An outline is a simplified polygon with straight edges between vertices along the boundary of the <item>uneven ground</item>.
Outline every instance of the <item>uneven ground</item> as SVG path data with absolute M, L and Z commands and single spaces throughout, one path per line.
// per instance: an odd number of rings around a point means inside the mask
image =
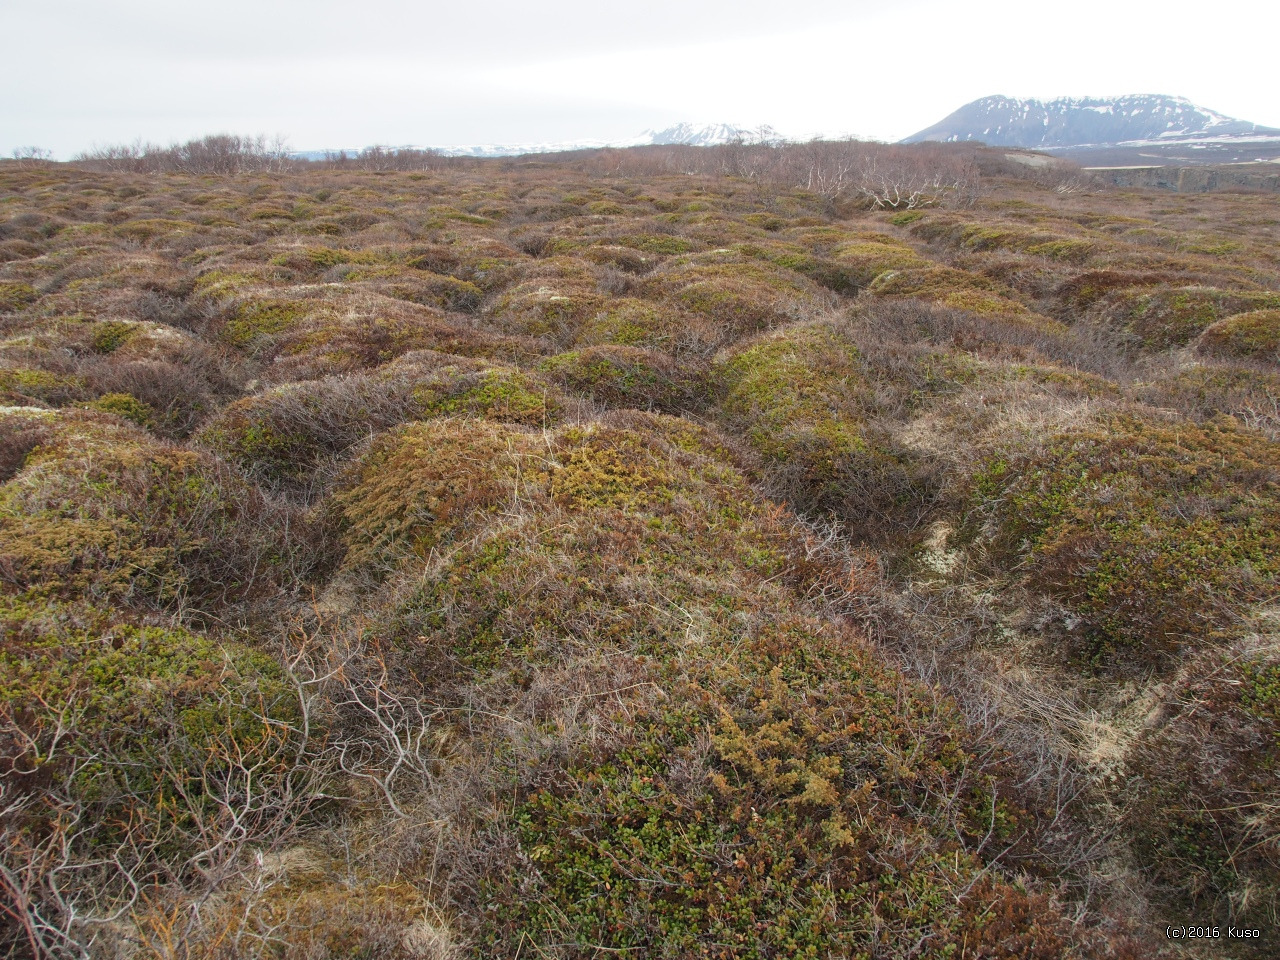
M 0 165 L 0 898 L 8 956 L 179 957 L 1272 957 L 1280 940 L 1280 658 L 1274 602 L 1280 573 L 1280 200 L 1274 195 L 1125 193 L 988 177 L 973 207 L 878 212 L 730 178 L 592 176 L 563 163 L 496 162 L 416 174 L 134 175 Z M 1166 923 L 1258 927 L 1261 938 L 1168 943 Z

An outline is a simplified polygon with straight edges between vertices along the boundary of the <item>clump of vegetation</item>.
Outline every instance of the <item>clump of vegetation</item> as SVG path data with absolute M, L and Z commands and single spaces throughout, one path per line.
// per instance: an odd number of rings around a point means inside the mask
M 1060 284 L 1054 293 L 1067 309 L 1070 317 L 1077 317 L 1087 311 L 1113 291 L 1124 290 L 1135 292 L 1139 289 L 1165 285 L 1176 281 L 1178 275 L 1167 273 L 1138 273 L 1113 270 L 1093 270 L 1076 274 Z
M 414 395 L 427 415 L 470 415 L 503 422 L 526 424 L 532 426 L 546 426 L 557 420 L 563 405 L 558 391 L 536 378 L 512 368 L 490 368 L 473 371 L 446 371 L 415 386 Z
M 1280 362 L 1280 309 L 1268 309 L 1233 315 L 1211 325 L 1201 334 L 1196 344 L 1198 350 L 1204 353 L 1229 358 L 1243 358 L 1274 362 Z
M 282 511 L 217 463 L 188 450 L 156 442 L 134 427 L 115 419 L 68 413 L 52 423 L 48 437 L 26 455 L 22 469 L 0 488 L 0 562 L 4 580 L 12 589 L 48 596 L 151 607 L 193 607 L 211 611 L 269 593 L 306 574 L 315 561 L 301 517 L 289 533 L 272 525 Z
M 587 319 L 578 332 L 577 341 L 578 345 L 589 346 L 611 343 L 627 346 L 662 348 L 675 344 L 680 336 L 683 319 L 677 311 L 632 297 L 620 297 L 611 301 L 606 307 Z
M 605 306 L 605 301 L 597 292 L 594 278 L 583 261 L 567 258 L 553 258 L 540 262 L 524 281 L 504 293 L 494 306 L 493 315 L 504 331 L 520 335 L 546 338 L 555 343 L 567 345 L 572 343 L 582 323 Z
M 1280 526 L 1276 509 L 1280 486 L 1280 447 L 1256 435 L 1227 426 L 1198 426 L 1121 415 L 988 458 L 973 480 L 978 511 L 994 525 L 990 548 L 995 559 L 1020 566 L 1023 581 L 1052 594 L 1083 618 L 1089 651 L 1098 662 L 1111 665 L 1135 662 L 1167 667 L 1178 652 L 1204 644 L 1214 633 L 1236 628 L 1242 615 L 1273 592 L 1280 571 Z
M 930 262 L 908 245 L 886 235 L 869 234 L 843 242 L 834 247 L 831 257 L 852 271 L 851 277 L 858 289 L 868 286 L 879 276 L 888 270 L 922 269 L 930 266 Z
M 91 340 L 92 347 L 95 352 L 103 354 L 109 354 L 125 345 L 137 333 L 137 325 L 126 321 L 105 321 L 96 325 Z
M 913 529 L 931 499 L 927 476 L 913 465 L 906 453 L 867 424 L 876 411 L 876 399 L 857 350 L 847 334 L 831 324 L 819 323 L 786 327 L 755 341 L 719 362 L 713 370 L 720 389 L 719 419 L 729 432 L 743 435 L 761 457 L 775 495 L 809 510 L 833 512 L 864 535 L 882 534 L 893 528 Z
M 923 220 L 910 228 L 911 234 L 933 242 L 944 243 L 964 250 L 975 251 L 1008 250 L 1065 262 L 1082 264 L 1090 260 L 1099 250 L 1099 243 L 1092 238 L 1067 235 L 1038 229 L 1022 224 L 1010 222 L 990 223 L 973 223 L 955 219 L 937 218 Z
M 243 348 L 256 346 L 260 341 L 285 332 L 299 324 L 310 312 L 307 304 L 277 300 L 251 300 L 240 306 L 224 326 L 224 338 L 232 345 Z
M 1124 821 L 1145 872 L 1174 907 L 1235 925 L 1267 925 L 1280 900 L 1280 860 L 1276 845 L 1280 827 L 1273 801 L 1276 772 L 1280 767 L 1280 666 L 1273 647 L 1255 637 L 1252 641 L 1201 657 L 1189 670 L 1157 722 L 1144 732 L 1128 760 L 1135 775 L 1128 791 Z M 1264 957 L 1269 947 L 1244 944 L 1240 955 Z
M 383 436 L 353 470 L 346 487 L 334 499 L 347 549 L 345 565 L 387 572 L 408 556 L 422 557 L 439 544 L 447 543 L 477 512 L 494 509 L 511 492 L 518 490 L 520 455 L 530 450 L 533 441 L 496 425 L 467 420 L 447 419 L 408 425 Z
M 1218 320 L 1239 313 L 1280 307 L 1280 294 L 1242 291 L 1229 291 L 1206 287 L 1182 287 L 1152 290 L 1147 288 L 1119 291 L 1104 298 L 1097 308 L 1108 321 L 1122 327 L 1149 349 L 1163 349 L 1174 346 L 1185 346 Z
M 1263 432 L 1273 439 L 1280 439 L 1280 374 L 1267 372 L 1251 366 L 1243 367 L 1209 363 L 1181 371 L 1172 377 L 1142 384 L 1137 391 L 1139 397 L 1152 405 L 1181 411 L 1198 421 L 1212 421 L 1225 415 L 1235 418 L 1243 424 Z
M 677 306 L 680 310 L 707 318 L 718 327 L 722 342 L 758 332 L 799 318 L 822 303 L 822 296 L 808 280 L 790 271 L 754 262 L 746 262 L 712 252 L 683 262 L 672 261 L 646 278 L 643 285 L 645 292 Z
M 633 346 L 619 345 L 600 345 L 557 355 L 542 362 L 539 368 L 547 377 L 571 393 L 581 395 L 606 406 L 675 412 L 695 406 L 698 401 L 700 383 L 696 372 L 676 363 L 665 354 Z
M 86 387 L 83 379 L 75 375 L 55 372 L 49 370 L 13 367 L 0 369 L 0 395 L 6 404 L 20 406 L 32 404 L 38 405 L 61 406 L 83 397 Z
M 128 393 L 108 393 L 97 398 L 89 404 L 90 408 L 119 416 L 142 427 L 146 427 L 152 424 L 155 418 L 154 411 L 149 405 Z
M 2 282 L 0 286 L 0 313 L 7 313 L 16 312 L 32 304 L 39 298 L 39 294 L 30 284 L 18 282 Z
M 17 795 L 54 786 L 54 803 L 44 812 L 74 816 L 79 823 L 27 823 L 29 831 L 64 830 L 83 856 L 93 847 L 119 847 L 144 861 L 135 865 L 134 882 L 150 883 L 194 869 L 187 857 L 198 852 L 210 828 L 233 811 L 219 808 L 235 799 L 222 790 L 249 787 L 247 761 L 260 769 L 264 794 L 286 787 L 299 746 L 291 727 L 300 721 L 298 697 L 274 661 L 237 643 L 220 643 L 172 624 L 140 626 L 114 619 L 108 610 L 43 601 L 30 596 L 0 597 L 0 659 L 5 679 L 0 685 L 0 726 L 8 746 L 4 760 Z
M 629 670 L 628 682 L 605 704 L 576 700 L 592 714 L 590 738 L 561 733 L 546 759 L 521 759 L 517 742 L 498 747 L 522 774 L 515 805 L 472 896 L 478 913 L 494 919 L 475 931 L 484 950 L 506 954 L 525 942 L 572 942 L 621 949 L 700 951 L 727 940 L 745 957 L 780 952 L 817 955 L 833 942 L 848 950 L 870 949 L 877 929 L 902 932 L 922 924 L 939 945 L 975 941 L 1001 957 L 1010 941 L 1031 955 L 1054 955 L 1068 935 L 1049 904 L 1000 879 L 981 879 L 982 837 L 1017 835 L 1020 812 L 994 794 L 991 777 L 972 767 L 957 720 L 922 688 L 906 685 L 853 634 L 800 613 L 784 515 L 758 500 L 708 437 L 679 422 L 632 414 L 615 422 L 561 431 L 552 441 L 547 472 L 524 474 L 522 521 L 490 520 L 482 533 L 418 575 L 394 620 L 409 670 L 452 700 L 476 683 L 503 712 L 533 709 L 550 724 L 560 708 L 538 705 L 524 692 L 537 672 L 585 670 L 603 656 Z M 887 866 L 890 848 L 906 869 Z M 833 901 L 818 876 L 832 876 Z M 955 805 L 928 799 L 956 795 Z

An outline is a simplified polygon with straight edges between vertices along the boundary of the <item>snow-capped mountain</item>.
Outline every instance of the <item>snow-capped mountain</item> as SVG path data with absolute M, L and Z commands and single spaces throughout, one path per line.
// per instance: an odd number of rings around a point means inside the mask
M 969 103 L 936 124 L 905 139 L 904 144 L 923 141 L 982 141 L 990 145 L 1046 150 L 1085 146 L 1126 145 L 1257 140 L 1268 141 L 1280 137 L 1280 129 L 1264 127 L 1226 116 L 1197 105 L 1184 98 L 1159 95 L 1128 95 L 1102 98 L 1060 98 L 1048 101 L 991 96 Z
M 402 146 L 387 148 L 392 150 L 405 149 L 431 149 L 448 156 L 496 157 L 571 151 L 576 150 L 679 144 L 699 146 L 717 145 L 739 140 L 748 142 L 777 141 L 780 137 L 772 127 L 764 126 L 752 129 L 724 123 L 700 124 L 685 122 L 660 130 L 647 130 L 635 137 L 621 140 L 584 139 L 568 141 L 469 145 Z M 293 155 L 301 159 L 319 160 L 338 151 L 333 150 L 298 151 Z M 360 154 L 360 148 L 346 150 L 348 157 Z

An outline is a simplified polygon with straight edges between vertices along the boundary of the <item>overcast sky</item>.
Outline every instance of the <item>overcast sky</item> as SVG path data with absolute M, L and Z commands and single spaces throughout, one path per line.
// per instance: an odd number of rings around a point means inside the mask
M 586 0 L 201 0 L 0 0 L 0 151 L 36 144 L 65 159 L 83 148 L 142 139 L 165 143 L 213 132 L 284 134 L 295 149 L 393 144 L 439 145 L 623 138 L 685 120 L 772 126 L 788 137 L 851 134 L 893 141 L 929 125 L 970 100 L 990 94 L 1037 96 L 1173 93 L 1235 117 L 1280 127 L 1274 43 L 1280 32 L 1280 4 L 1273 0 L 1201 2 L 957 0 L 642 0 L 615 4 Z

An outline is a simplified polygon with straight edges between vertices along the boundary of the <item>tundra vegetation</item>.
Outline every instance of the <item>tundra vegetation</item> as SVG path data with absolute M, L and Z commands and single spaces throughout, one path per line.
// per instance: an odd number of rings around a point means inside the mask
M 0 164 L 0 944 L 8 958 L 697 958 L 1265 958 L 1280 940 L 1280 206 L 1272 194 L 1181 195 L 1101 187 L 1075 169 L 1024 166 L 983 148 L 727 145 L 477 161 L 382 150 L 305 165 L 254 139 L 210 138 L 178 148 L 116 147 L 67 165 L 31 158 Z M 1168 943 L 1167 923 L 1259 928 L 1259 938 Z

